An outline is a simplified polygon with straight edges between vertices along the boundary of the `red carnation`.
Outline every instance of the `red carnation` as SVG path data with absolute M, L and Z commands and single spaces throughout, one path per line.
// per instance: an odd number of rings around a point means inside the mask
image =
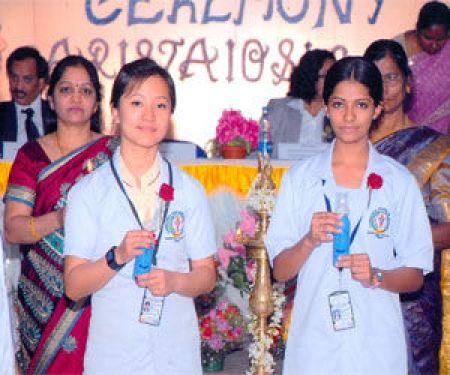
M 375 173 L 372 173 L 368 176 L 367 181 L 367 186 L 371 189 L 379 189 L 381 188 L 383 184 L 383 180 L 381 176 Z
M 383 184 L 383 180 L 381 176 L 375 173 L 370 173 L 367 179 L 367 186 L 369 189 L 369 195 L 367 207 L 369 208 L 371 200 L 372 189 L 373 190 L 379 189 L 381 188 Z
M 174 189 L 171 185 L 164 183 L 163 183 L 160 188 L 159 195 L 160 198 L 167 202 L 170 201 L 172 201 L 174 198 Z

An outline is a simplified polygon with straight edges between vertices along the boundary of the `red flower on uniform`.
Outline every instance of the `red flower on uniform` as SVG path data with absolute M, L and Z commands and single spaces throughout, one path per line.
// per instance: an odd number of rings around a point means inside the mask
M 174 198 L 174 189 L 171 185 L 164 183 L 163 183 L 160 188 L 159 195 L 160 198 L 167 202 L 170 201 L 172 201 Z
M 379 189 L 381 188 L 383 184 L 383 180 L 381 176 L 375 173 L 372 173 L 368 176 L 367 181 L 367 187 L 371 189 Z
M 367 179 L 367 186 L 369 190 L 369 195 L 367 207 L 369 208 L 371 200 L 372 190 L 376 190 L 381 188 L 383 184 L 383 180 L 381 176 L 375 173 L 370 173 Z

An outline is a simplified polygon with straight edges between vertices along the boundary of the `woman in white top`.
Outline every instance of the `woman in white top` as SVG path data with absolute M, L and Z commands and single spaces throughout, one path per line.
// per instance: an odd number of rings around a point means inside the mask
M 5 282 L 5 278 L 2 240 L 0 237 L 0 325 L 1 329 L 0 340 L 0 374 L 10 375 L 14 374 L 14 367 L 13 365 L 14 361 L 13 346 L 11 334 L 11 322 L 9 312 L 9 307 Z
M 359 57 L 347 57 L 335 63 L 326 76 L 324 91 L 324 101 L 336 138 L 325 152 L 296 164 L 284 175 L 276 205 L 268 231 L 266 243 L 273 266 L 274 277 L 279 280 L 288 280 L 297 274 L 297 292 L 295 298 L 284 365 L 284 374 L 407 374 L 406 342 L 398 293 L 418 290 L 423 282 L 423 274 L 432 270 L 433 252 L 430 227 L 421 195 L 414 178 L 407 169 L 389 157 L 380 155 L 369 142 L 369 129 L 381 111 L 383 86 L 381 74 L 373 63 Z M 348 255 L 343 255 L 333 264 L 333 235 L 341 231 L 340 215 L 336 213 L 335 195 L 339 192 L 347 192 L 351 235 Z
M 305 53 L 300 60 L 298 65 L 294 67 L 290 77 L 290 86 L 286 98 L 271 99 L 268 104 L 268 108 L 270 116 L 272 129 L 271 129 L 273 145 L 273 157 L 278 158 L 278 143 L 299 143 L 312 146 L 324 143 L 327 137 L 325 133 L 325 113 L 323 109 L 323 101 L 322 97 L 324 80 L 328 70 L 336 60 L 331 51 L 316 49 Z
M 171 114 L 175 106 L 175 88 L 169 73 L 150 59 L 140 59 L 123 66 L 114 82 L 111 100 L 113 119 L 120 129 L 121 143 L 111 161 L 74 187 L 69 194 L 65 227 L 66 234 L 65 251 L 65 284 L 67 295 L 75 301 L 92 293 L 92 314 L 84 365 L 85 374 L 201 374 L 200 347 L 198 324 L 192 297 L 211 291 L 215 284 L 215 268 L 212 255 L 215 251 L 214 230 L 204 191 L 198 182 L 162 158 L 157 149 L 167 132 Z M 156 246 L 159 237 L 159 246 L 151 270 L 136 277 L 133 271 L 136 256 L 142 254 L 142 249 Z M 157 217 L 155 226 L 148 230 L 146 223 L 154 222 Z

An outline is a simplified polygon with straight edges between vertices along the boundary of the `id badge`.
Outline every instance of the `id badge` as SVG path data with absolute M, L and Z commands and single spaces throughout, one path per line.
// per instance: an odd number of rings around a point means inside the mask
M 141 310 L 139 318 L 140 322 L 156 326 L 159 326 L 164 303 L 164 296 L 153 296 L 150 291 L 146 290 L 142 302 Z
M 328 296 L 330 309 L 330 312 L 334 330 L 339 331 L 354 328 L 355 324 L 354 319 L 350 296 L 348 291 L 337 291 L 332 293 Z

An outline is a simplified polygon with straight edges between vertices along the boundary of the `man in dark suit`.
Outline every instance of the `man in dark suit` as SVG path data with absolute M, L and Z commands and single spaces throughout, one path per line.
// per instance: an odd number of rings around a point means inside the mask
M 7 102 L 0 102 L 0 157 L 5 160 L 14 160 L 16 153 L 21 146 L 28 141 L 36 138 L 45 134 L 50 115 L 50 109 L 47 101 L 41 100 L 41 94 L 48 80 L 48 64 L 36 48 L 28 46 L 18 48 L 11 53 L 7 59 L 6 65 L 9 82 L 9 87 L 12 100 Z

